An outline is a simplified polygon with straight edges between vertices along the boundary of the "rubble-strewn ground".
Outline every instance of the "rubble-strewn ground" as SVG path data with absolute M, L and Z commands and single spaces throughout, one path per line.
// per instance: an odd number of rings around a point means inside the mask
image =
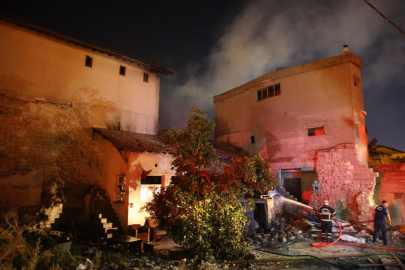
M 93 241 L 94 236 L 89 232 L 81 232 L 81 238 L 71 240 L 72 235 L 64 236 L 48 235 L 42 230 L 27 230 L 12 224 L 7 228 L 2 222 L 0 244 L 1 251 L 5 251 L 15 248 L 12 252 L 21 253 L 22 257 L 16 256 L 13 262 L 18 265 L 36 263 L 36 268 L 26 268 L 30 269 L 50 269 L 54 270 L 65 269 L 100 269 L 104 270 L 121 269 L 170 269 L 174 270 L 197 269 L 346 269 L 356 269 L 358 265 L 365 264 L 388 262 L 397 263 L 394 259 L 392 254 L 396 255 L 399 260 L 405 261 L 405 253 L 393 253 L 387 251 L 357 247 L 333 245 L 325 248 L 310 247 L 312 243 L 321 241 L 320 232 L 316 225 L 307 221 L 303 218 L 279 218 L 273 221 L 269 232 L 245 235 L 245 240 L 249 242 L 251 255 L 247 258 L 240 258 L 240 260 L 211 263 L 205 262 L 198 264 L 193 260 L 184 258 L 185 254 L 179 246 L 168 238 L 161 239 L 154 248 L 154 252 L 145 252 L 141 254 L 139 249 L 115 244 L 111 241 L 101 239 L 97 242 Z M 366 227 L 348 227 L 344 228 L 344 235 L 350 235 L 355 241 L 366 242 L 361 245 L 373 245 Z M 390 230 L 388 248 L 405 249 L 405 237 L 399 232 Z M 9 260 L 8 264 L 3 260 L 5 252 L 0 252 L 0 269 L 12 269 Z M 28 243 L 35 248 L 23 250 L 19 247 Z M 301 256 L 306 255 L 305 260 L 297 260 Z M 377 269 L 374 267 L 363 267 L 360 269 Z M 349 243 L 340 239 L 339 243 Z

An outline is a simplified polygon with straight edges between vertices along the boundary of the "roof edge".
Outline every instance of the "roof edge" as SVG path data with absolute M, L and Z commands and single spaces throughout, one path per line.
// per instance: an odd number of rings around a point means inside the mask
M 343 54 L 336 56 L 311 62 L 288 68 L 268 73 L 239 86 L 225 92 L 221 94 L 214 96 L 214 104 L 225 100 L 243 92 L 249 90 L 262 84 L 270 80 L 274 80 L 298 74 L 315 70 L 348 63 L 352 63 L 362 70 L 363 64 L 361 59 L 357 56 L 350 52 L 348 52 Z
M 168 70 L 162 67 L 119 52 L 100 46 L 96 45 L 73 38 L 62 34 L 57 32 L 35 24 L 29 21 L 13 15 L 0 11 L 0 20 L 4 21 L 4 22 L 13 24 L 17 26 L 25 28 L 47 36 L 73 44 L 79 46 L 106 54 L 113 57 L 119 58 L 125 61 L 139 65 L 151 71 L 165 75 L 172 75 L 173 71 Z

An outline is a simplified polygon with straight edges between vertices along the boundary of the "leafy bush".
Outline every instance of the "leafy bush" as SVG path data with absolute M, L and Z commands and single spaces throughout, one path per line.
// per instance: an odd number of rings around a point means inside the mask
M 230 259 L 240 257 L 246 254 L 246 245 L 242 240 L 242 233 L 248 220 L 243 213 L 243 206 L 238 199 L 244 193 L 266 193 L 276 185 L 275 179 L 271 172 L 270 165 L 259 156 L 249 158 L 245 157 L 233 160 L 229 163 L 221 163 L 212 144 L 209 140 L 214 127 L 212 122 L 204 117 L 205 112 L 193 107 L 194 115 L 190 116 L 187 128 L 179 131 L 173 129 L 161 130 L 167 142 L 173 145 L 175 149 L 174 158 L 172 165 L 176 173 L 170 185 L 155 195 L 153 201 L 147 204 L 145 209 L 166 228 L 170 237 L 185 248 L 191 256 L 199 260 L 206 260 L 211 261 L 213 256 L 219 259 Z

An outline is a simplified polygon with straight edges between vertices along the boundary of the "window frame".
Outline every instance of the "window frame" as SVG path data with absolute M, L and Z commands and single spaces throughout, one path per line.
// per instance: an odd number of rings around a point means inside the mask
M 268 98 L 277 96 L 281 95 L 281 84 L 279 83 L 277 83 L 261 89 L 259 90 L 257 90 L 257 101 L 260 101 Z

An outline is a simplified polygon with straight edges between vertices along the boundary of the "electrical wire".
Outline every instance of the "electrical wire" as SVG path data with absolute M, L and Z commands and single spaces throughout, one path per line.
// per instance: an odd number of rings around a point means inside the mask
M 401 20 L 405 22 L 405 19 L 393 9 L 387 4 L 383 1 L 382 0 L 378 0 L 385 5 L 389 10 L 390 8 L 390 11 L 397 15 Z
M 366 0 L 362 0 L 378 13 L 388 22 L 396 28 L 403 34 L 405 35 L 405 32 L 399 27 L 390 20 L 375 7 Z

